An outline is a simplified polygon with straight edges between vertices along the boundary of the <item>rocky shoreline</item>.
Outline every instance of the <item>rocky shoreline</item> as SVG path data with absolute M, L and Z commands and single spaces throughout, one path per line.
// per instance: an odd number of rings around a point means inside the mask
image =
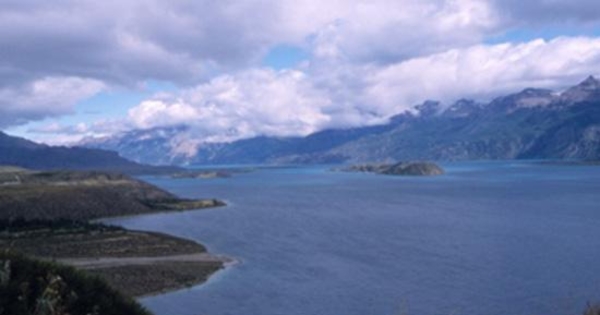
M 215 272 L 234 262 L 231 258 L 209 254 L 204 246 L 193 241 L 158 233 L 129 230 L 90 221 L 102 218 L 164 212 L 203 209 L 225 206 L 224 202 L 214 199 L 189 200 L 180 198 L 157 187 L 124 175 L 95 172 L 37 172 L 20 169 L 4 169 L 0 181 L 9 184 L 0 191 L 0 250 L 19 253 L 34 258 L 73 266 L 90 274 L 99 276 L 116 289 L 130 296 L 137 297 L 157 294 L 192 286 L 204 282 Z
M 88 228 L 84 230 L 64 226 L 59 229 L 47 229 L 42 233 L 29 232 L 5 233 L 0 238 L 0 248 L 13 250 L 37 259 L 62 263 L 101 277 L 118 290 L 128 295 L 136 297 L 156 294 L 179 289 L 202 283 L 212 274 L 234 261 L 230 258 L 209 254 L 202 245 L 191 241 L 159 233 L 135 231 L 111 227 L 107 229 Z

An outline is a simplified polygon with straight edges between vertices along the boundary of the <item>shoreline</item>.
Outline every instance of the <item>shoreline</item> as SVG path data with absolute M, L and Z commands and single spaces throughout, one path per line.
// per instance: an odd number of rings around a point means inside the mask
M 200 242 L 166 233 L 149 230 L 132 230 L 117 224 L 113 224 L 111 220 L 135 218 L 148 215 L 169 214 L 173 214 L 185 212 L 215 210 L 213 209 L 225 208 L 231 205 L 231 201 L 212 198 L 193 199 L 198 202 L 207 201 L 217 201 L 213 206 L 205 206 L 201 208 L 172 210 L 166 209 L 148 213 L 144 213 L 120 215 L 106 217 L 89 220 L 90 223 L 96 223 L 107 224 L 111 226 L 117 226 L 125 231 L 151 234 L 182 241 L 191 242 L 203 248 L 204 252 L 195 254 L 202 257 L 197 260 L 190 261 L 199 263 L 208 262 L 219 263 L 220 265 L 218 269 L 212 271 L 191 283 L 187 282 L 181 282 L 175 285 L 165 286 L 159 289 L 146 292 L 140 294 L 132 295 L 133 298 L 140 299 L 158 296 L 160 295 L 187 289 L 205 284 L 212 276 L 221 271 L 223 271 L 240 263 L 242 261 L 225 255 L 210 253 L 205 245 Z M 58 262 L 89 272 L 96 268 L 85 268 L 76 264 L 70 264 L 67 260 L 79 260 L 79 258 L 63 258 Z M 163 258 L 167 261 L 174 256 L 154 256 L 150 257 L 138 256 L 132 258 L 144 260 L 148 258 Z M 129 266 L 135 266 L 139 268 L 144 265 L 126 265 Z M 95 260 L 106 258 L 107 257 L 95 258 Z M 90 262 L 94 259 L 86 259 Z M 122 258 L 113 258 L 117 260 Z M 100 273 L 97 274 L 102 277 Z
M 213 198 L 203 198 L 193 199 L 183 198 L 145 181 L 121 174 L 90 171 L 34 171 L 8 168 L 0 179 L 0 185 L 9 181 L 10 185 L 0 191 L 0 249 L 17 252 L 34 258 L 65 263 L 79 261 L 70 265 L 100 276 L 124 293 L 133 296 L 144 296 L 151 293 L 167 292 L 204 283 L 210 275 L 230 265 L 233 259 L 209 253 L 204 245 L 198 242 L 158 232 L 129 230 L 109 221 L 123 218 L 154 214 L 205 210 L 227 206 L 226 202 Z M 92 268 L 89 263 L 102 261 L 106 264 Z M 19 183 L 12 184 L 16 175 Z M 81 264 L 82 259 L 88 260 L 88 264 Z
M 86 230 L 76 225 L 70 227 L 26 229 L 23 231 L 10 233 L 0 236 L 0 248 L 15 250 L 27 256 L 42 260 L 55 262 L 70 266 L 103 279 L 120 292 L 137 299 L 168 293 L 204 284 L 214 274 L 239 263 L 236 259 L 223 255 L 210 253 L 202 243 L 192 240 L 164 233 L 152 231 L 131 230 L 118 225 L 101 222 L 117 217 L 106 217 L 102 219 L 90 220 Z M 205 210 L 224 206 L 219 206 L 199 209 L 181 210 L 176 212 Z M 151 214 L 145 213 L 126 216 L 131 217 Z M 174 212 L 166 210 L 160 213 Z
M 164 285 L 160 288 L 149 290 L 140 294 L 136 294 L 130 295 L 136 299 L 148 298 L 187 289 L 205 284 L 211 277 L 217 273 L 240 263 L 240 261 L 234 258 L 225 255 L 210 253 L 207 248 L 203 243 L 193 240 L 176 236 L 166 233 L 148 230 L 132 230 L 119 225 L 105 222 L 115 219 L 133 218 L 146 215 L 165 214 L 170 214 L 195 211 L 204 211 L 214 209 L 229 207 L 229 202 L 218 199 L 219 203 L 211 206 L 193 209 L 171 210 L 159 210 L 155 212 L 113 216 L 90 220 L 89 223 L 101 223 L 113 226 L 117 226 L 125 231 L 133 233 L 142 233 L 154 235 L 164 238 L 193 243 L 202 248 L 202 252 L 183 255 L 140 256 L 122 257 L 95 257 L 77 258 L 67 257 L 56 259 L 56 261 L 99 276 L 105 279 L 114 286 L 114 282 L 107 278 L 108 273 L 97 272 L 103 269 L 111 269 L 110 274 L 116 272 L 113 268 L 126 267 L 131 267 L 141 270 L 144 266 L 149 267 L 156 267 L 165 261 L 173 263 L 167 269 L 182 271 L 177 265 L 179 263 L 210 263 L 219 264 L 218 268 L 212 270 L 207 273 L 203 272 L 204 267 L 200 265 L 193 269 L 198 271 L 198 277 L 193 281 L 180 281 L 171 285 Z M 115 264 L 107 264 L 103 267 L 99 267 L 93 262 L 100 262 L 101 266 L 103 261 L 110 260 Z M 120 265 L 120 262 L 131 259 L 139 262 Z M 117 289 L 122 292 L 131 291 L 122 287 Z M 211 200 L 218 200 L 208 198 L 206 199 L 199 199 L 196 201 Z M 132 286 L 137 286 L 134 282 Z

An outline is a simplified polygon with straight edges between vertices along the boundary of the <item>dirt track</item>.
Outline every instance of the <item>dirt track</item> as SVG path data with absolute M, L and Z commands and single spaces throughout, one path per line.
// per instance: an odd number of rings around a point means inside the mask
M 83 269 L 92 269 L 118 267 L 132 265 L 150 265 L 168 262 L 196 262 L 225 263 L 225 264 L 233 262 L 231 259 L 224 257 L 217 256 L 206 253 L 199 253 L 195 254 L 150 257 L 126 257 L 122 258 L 112 257 L 86 258 L 61 258 L 56 260 L 59 262 Z

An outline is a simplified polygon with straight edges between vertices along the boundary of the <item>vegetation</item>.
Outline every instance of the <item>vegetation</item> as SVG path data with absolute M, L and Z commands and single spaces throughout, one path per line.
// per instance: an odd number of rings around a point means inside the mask
M 50 234 L 54 235 L 66 233 L 85 233 L 111 231 L 123 231 L 124 229 L 120 227 L 108 225 L 101 223 L 93 223 L 82 221 L 67 219 L 45 220 L 35 219 L 31 220 L 27 220 L 21 217 L 16 219 L 0 219 L 0 238 L 9 237 L 7 238 L 37 235 L 35 236 Z
M 205 248 L 197 243 L 158 233 L 131 231 L 88 221 L 96 218 L 167 211 L 176 211 L 221 206 L 223 202 L 213 199 L 194 200 L 182 199 L 157 187 L 122 174 L 92 171 L 35 171 L 12 167 L 0 167 L 0 249 L 9 249 L 16 253 L 46 260 L 57 260 L 72 264 L 74 260 L 117 259 L 114 264 L 100 268 L 76 265 L 83 269 L 94 268 L 86 271 L 101 277 L 113 287 L 132 295 L 144 295 L 184 287 L 204 281 L 211 274 L 223 267 L 223 261 L 216 258 L 186 258 L 194 261 L 179 261 L 177 255 L 198 255 L 206 252 Z M 163 262 L 159 259 L 150 263 L 142 260 L 148 257 L 168 258 L 168 262 Z M 45 314 L 75 314 L 62 309 L 58 312 Z M 37 310 L 29 308 L 30 313 L 38 315 Z M 132 258 L 125 263 L 118 259 Z M 11 311 L 0 315 L 17 314 Z M 49 283 L 60 283 L 48 278 Z M 80 314 L 95 314 L 89 312 Z
M 60 265 L 55 263 L 38 261 L 15 254 L 5 252 L 0 254 L 0 315 L 80 315 L 88 314 L 92 315 L 109 314 L 147 315 L 151 314 L 132 299 L 124 296 L 113 289 L 98 277 L 85 274 L 70 267 Z
M 197 200 L 182 199 L 157 187 L 122 174 L 90 171 L 69 171 L 37 172 L 14 169 L 0 173 L 0 219 L 12 219 L 17 218 L 54 220 L 60 218 L 75 220 L 87 220 L 105 217 L 148 213 L 171 210 L 175 211 L 220 206 L 225 204 L 215 199 Z
M 219 262 L 167 262 L 154 264 L 140 265 L 130 265 L 102 268 L 94 268 L 86 270 L 86 272 L 99 276 L 121 292 L 129 296 L 137 297 L 157 294 L 179 289 L 190 287 L 205 281 L 215 272 L 223 268 L 223 264 Z
M 58 261 L 74 265 L 88 273 L 99 276 L 114 288 L 129 296 L 143 296 L 186 287 L 203 282 L 212 274 L 223 267 L 224 260 L 214 257 L 191 259 L 185 257 L 206 253 L 206 249 L 202 245 L 192 241 L 152 232 L 132 231 L 104 224 L 65 219 L 53 220 L 27 220 L 21 218 L 13 220 L 0 220 L 0 248 L 13 252 L 45 260 Z M 100 266 L 97 264 L 100 260 L 110 261 Z M 157 261 L 149 262 L 149 257 L 156 257 Z M 128 262 L 122 262 L 129 258 Z
M 600 315 L 600 304 L 593 305 L 589 304 L 587 308 L 583 314 L 584 315 Z
M 205 179 L 224 178 L 228 178 L 240 174 L 253 172 L 256 169 L 251 167 L 241 168 L 234 167 L 232 168 L 206 169 L 196 170 L 187 170 L 179 172 L 173 173 L 170 177 L 174 179 Z
M 343 171 L 356 172 L 370 172 L 378 174 L 393 175 L 418 176 L 428 176 L 441 175 L 445 172 L 442 168 L 435 164 L 430 162 L 401 162 L 393 164 L 371 164 L 355 165 L 342 169 Z
M 108 225 L 63 219 L 59 220 L 32 220 L 18 219 L 16 220 L 0 220 L 0 248 L 9 248 L 20 253 L 42 258 L 113 257 L 152 257 L 170 255 L 180 255 L 206 253 L 205 247 L 195 242 L 159 233 L 126 230 L 122 228 Z

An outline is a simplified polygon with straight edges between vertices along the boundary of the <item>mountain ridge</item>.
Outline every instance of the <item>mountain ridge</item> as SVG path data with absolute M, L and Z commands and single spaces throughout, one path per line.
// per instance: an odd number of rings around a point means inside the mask
M 226 143 L 211 143 L 200 145 L 194 154 L 183 155 L 172 155 L 171 138 L 146 137 L 141 142 L 126 135 L 86 145 L 90 147 L 116 150 L 131 159 L 148 163 L 165 162 L 165 155 L 169 161 L 179 164 L 186 164 L 317 163 L 365 162 L 424 159 L 435 160 L 522 159 L 600 159 L 600 81 L 591 76 L 580 83 L 559 93 L 547 89 L 527 88 L 519 92 L 498 97 L 486 103 L 465 99 L 461 99 L 445 107 L 439 102 L 431 101 L 415 106 L 414 111 L 405 112 L 391 117 L 387 124 L 373 126 L 342 129 L 323 130 L 304 137 L 292 137 L 284 138 L 263 136 Z M 139 130 L 128 134 L 144 135 L 158 130 L 145 131 Z M 151 149 L 154 156 L 162 156 L 161 161 L 146 154 Z M 170 129 L 171 135 L 181 135 L 180 131 Z
M 43 144 L 39 144 L 23 138 L 12 136 L 0 131 L 0 165 L 9 165 L 38 170 L 59 170 L 63 169 L 74 170 L 96 170 L 121 172 L 133 174 L 172 172 L 180 169 L 172 167 L 165 167 L 145 165 L 131 161 L 120 156 L 117 152 L 91 148 L 77 147 L 51 146 Z

